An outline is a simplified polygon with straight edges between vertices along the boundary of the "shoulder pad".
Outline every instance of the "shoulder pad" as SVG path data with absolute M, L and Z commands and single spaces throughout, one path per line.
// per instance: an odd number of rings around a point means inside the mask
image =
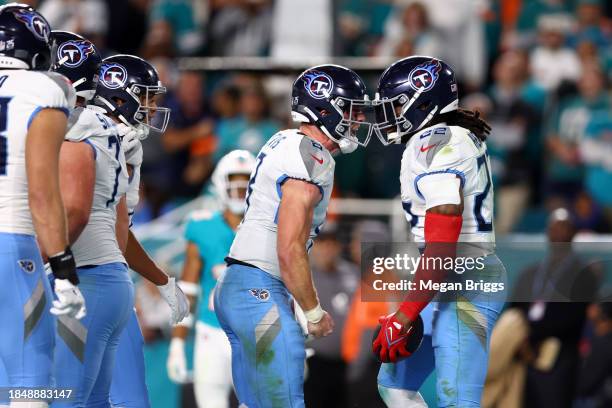
M 76 101 L 76 94 L 74 88 L 69 80 L 64 76 L 56 72 L 46 71 L 47 72 L 40 72 L 47 77 L 57 85 L 62 91 L 66 100 L 70 106 L 74 106 Z
M 107 137 L 109 134 L 109 130 L 104 128 L 102 123 L 93 111 L 87 108 L 80 107 L 76 107 L 70 111 L 67 129 L 65 140 L 80 141 L 91 137 L 100 136 Z
M 452 134 L 451 129 L 445 126 L 440 126 L 434 127 L 418 135 L 414 136 L 419 138 L 413 146 L 417 150 L 416 155 L 421 163 L 425 168 L 429 168 L 437 155 L 447 155 L 452 154 L 451 141 Z
M 324 175 L 334 168 L 335 162 L 330 153 L 319 143 L 302 134 L 302 138 L 299 145 L 300 154 L 308 175 L 313 180 L 321 180 Z

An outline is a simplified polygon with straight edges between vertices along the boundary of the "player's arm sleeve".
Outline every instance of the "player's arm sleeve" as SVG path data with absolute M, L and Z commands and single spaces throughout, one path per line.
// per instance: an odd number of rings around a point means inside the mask
M 428 174 L 416 181 L 417 191 L 425 201 L 426 210 L 441 205 L 450 204 L 461 205 L 461 199 L 460 193 L 461 185 L 461 179 L 453 172 L 436 173 Z

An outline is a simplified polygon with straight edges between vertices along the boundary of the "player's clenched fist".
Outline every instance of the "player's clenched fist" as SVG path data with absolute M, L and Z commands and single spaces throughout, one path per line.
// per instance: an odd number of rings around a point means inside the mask
M 335 325 L 333 320 L 330 315 L 326 312 L 322 311 L 322 315 L 321 319 L 316 322 L 308 321 L 308 334 L 313 336 L 316 338 L 323 337 L 327 336 L 332 333 Z
M 420 316 L 413 322 L 405 323 L 406 319 L 401 312 L 386 316 L 380 317 L 378 326 L 374 334 L 372 346 L 372 350 L 376 358 L 383 363 L 394 363 L 408 357 L 416 351 L 421 343 L 423 335 L 423 322 Z

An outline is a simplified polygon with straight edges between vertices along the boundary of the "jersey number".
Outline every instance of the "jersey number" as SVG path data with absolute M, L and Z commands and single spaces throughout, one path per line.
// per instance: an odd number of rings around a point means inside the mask
M 493 228 L 492 227 L 492 221 L 486 222 L 482 214 L 482 205 L 490 191 L 492 182 L 490 172 L 488 167 L 488 163 L 486 153 L 477 158 L 478 172 L 483 165 L 484 167 L 487 179 L 486 185 L 483 191 L 475 196 L 474 203 L 474 214 L 477 221 L 477 225 L 478 231 L 483 232 L 491 232 Z
M 253 185 L 256 180 L 260 167 L 263 162 L 263 160 L 266 156 L 266 154 L 262 152 L 260 152 L 260 153 L 257 157 L 258 162 L 254 172 L 253 176 L 249 181 L 247 188 L 246 202 L 246 206 L 245 215 L 248 210 L 248 209 L 250 205 L 250 199 L 253 189 Z
M 0 176 L 6 175 L 7 169 L 6 171 L 8 152 L 8 142 L 7 137 L 2 134 L 6 131 L 7 123 L 7 114 L 8 104 L 11 98 L 7 97 L 0 97 Z
M 111 198 L 106 202 L 106 207 L 109 207 L 115 200 L 118 189 L 119 176 L 121 172 L 121 165 L 120 163 L 115 172 L 115 178 L 113 190 Z M 112 149 L 113 145 L 115 145 L 115 157 L 118 162 L 119 160 L 120 146 L 120 142 L 116 136 L 110 136 L 108 140 L 108 149 Z

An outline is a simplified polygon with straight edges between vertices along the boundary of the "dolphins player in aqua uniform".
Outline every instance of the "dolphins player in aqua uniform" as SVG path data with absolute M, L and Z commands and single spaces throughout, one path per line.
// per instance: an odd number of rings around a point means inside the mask
M 59 74 L 47 72 L 50 64 L 49 25 L 43 17 L 30 7 L 13 3 L 0 8 L 0 148 L 0 273 L 3 277 L 0 289 L 0 385 L 5 390 L 21 387 L 35 387 L 48 388 L 53 386 L 52 365 L 54 342 L 54 326 L 50 309 L 53 298 L 50 286 L 45 274 L 38 242 L 48 255 L 51 270 L 56 280 L 55 292 L 58 299 L 53 304 L 52 313 L 81 319 L 85 314 L 84 300 L 77 286 L 79 282 L 74 259 L 68 241 L 65 211 L 59 187 L 59 155 L 67 124 L 67 116 L 75 101 L 74 91 L 66 78 Z M 9 401 L 3 397 L 0 403 L 18 407 L 42 408 L 48 405 L 46 400 Z
M 167 126 L 170 109 L 158 106 L 158 99 L 166 92 L 154 67 L 142 58 L 130 55 L 114 55 L 103 60 L 100 75 L 103 80 L 98 85 L 93 104 L 112 119 L 118 132 L 129 175 L 126 201 L 128 218 L 117 219 L 117 236 L 120 247 L 130 268 L 157 286 L 163 298 L 171 308 L 172 316 L 172 323 L 179 323 L 189 312 L 188 300 L 178 286 L 174 277 L 169 277 L 149 256 L 131 230 L 131 219 L 139 200 L 140 168 L 143 157 L 141 141 L 149 135 L 161 135 Z M 135 310 L 132 309 L 126 326 L 120 336 L 113 371 L 110 398 L 113 406 L 135 408 L 146 408 L 150 406 L 146 384 L 144 357 L 144 341 Z
M 490 128 L 478 115 L 458 108 L 457 86 L 452 68 L 439 59 L 428 57 L 410 57 L 395 62 L 381 76 L 374 104 L 377 110 L 377 122 L 373 128 L 383 143 L 407 143 L 402 159 L 400 177 L 402 203 L 407 212 L 415 242 L 419 243 L 423 252 L 423 266 L 428 259 L 455 257 L 459 251 L 466 251 L 472 258 L 481 257 L 484 267 L 480 275 L 499 282 L 505 279 L 504 267 L 494 252 L 495 242 L 493 223 L 493 193 L 490 167 L 485 140 Z M 437 378 L 437 401 L 439 407 L 479 407 L 487 369 L 489 343 L 491 332 L 503 305 L 503 298 L 484 291 L 453 293 L 452 298 L 430 304 L 436 291 L 426 291 L 415 298 L 410 293 L 396 313 L 380 319 L 382 327 L 373 343 L 373 351 L 383 363 L 378 378 L 380 394 L 388 407 L 427 407 L 418 390 L 435 367 Z M 409 330 L 420 314 L 425 322 L 425 334 L 421 347 L 407 359 L 401 348 L 402 342 L 411 335 Z M 416 285 L 427 278 L 438 279 L 444 276 L 434 267 L 434 271 L 421 269 L 416 272 Z
M 217 284 L 214 303 L 217 316 L 231 344 L 233 382 L 240 403 L 250 408 L 289 407 L 304 407 L 303 387 L 305 348 L 304 328 L 313 337 L 327 336 L 333 329 L 333 322 L 329 314 L 321 308 L 311 274 L 308 253 L 324 221 L 332 190 L 335 164 L 332 154 L 353 152 L 359 145 L 367 145 L 371 135 L 371 124 L 367 121 L 370 105 L 363 80 L 352 70 L 336 65 L 322 65 L 305 70 L 292 85 L 292 118 L 301 123 L 299 129 L 284 130 L 272 136 L 257 156 L 257 165 L 249 181 L 244 218 L 238 229 L 227 260 L 228 268 Z M 292 298 L 303 311 L 308 323 L 302 328 L 295 319 Z
M 228 253 L 235 235 L 235 231 L 242 219 L 246 205 L 245 198 L 249 177 L 255 167 L 255 157 L 246 150 L 235 150 L 221 158 L 214 171 L 211 180 L 222 207 L 222 211 L 214 212 L 203 210 L 197 211 L 192 214 L 186 226 L 185 235 L 187 246 L 183 271 L 179 285 L 192 297 L 192 303 L 195 307 L 198 296 L 196 330 L 194 350 L 194 373 L 193 377 L 196 400 L 199 408 L 227 408 L 232 387 L 231 364 L 231 350 L 227 337 L 221 328 L 214 311 L 213 302 L 214 289 L 217 279 L 226 269 L 225 258 Z M 193 322 L 193 316 L 188 317 L 174 329 L 167 363 L 169 377 L 178 384 L 188 381 L 184 341 Z

